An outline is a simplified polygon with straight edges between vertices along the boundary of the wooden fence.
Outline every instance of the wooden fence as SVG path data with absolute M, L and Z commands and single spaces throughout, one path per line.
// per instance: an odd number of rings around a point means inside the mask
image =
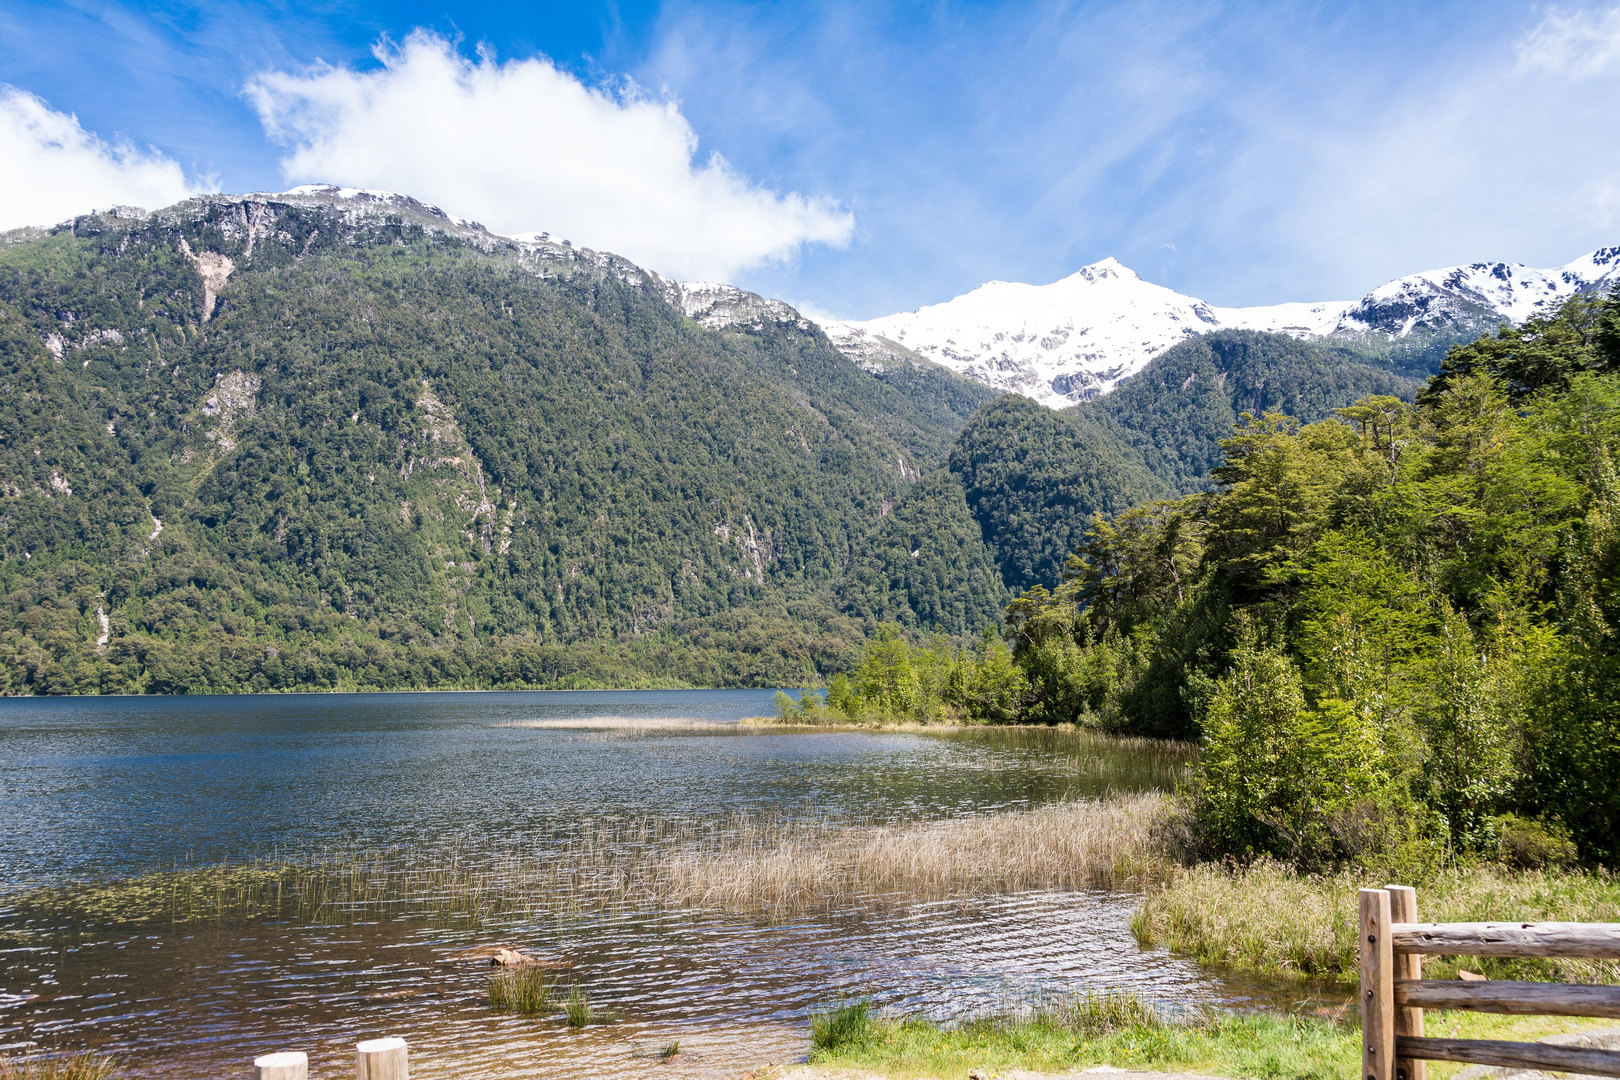
M 1542 923 L 1418 923 L 1415 889 L 1393 885 L 1383 889 L 1362 889 L 1359 898 L 1363 1080 L 1425 1080 L 1425 1060 L 1439 1060 L 1620 1078 L 1620 1051 L 1501 1041 L 1430 1038 L 1424 1036 L 1424 1008 L 1526 1015 L 1559 1015 L 1620 1018 L 1620 987 L 1536 982 L 1424 980 L 1420 972 L 1423 954 L 1513 957 L 1549 957 L 1620 958 L 1620 924 Z

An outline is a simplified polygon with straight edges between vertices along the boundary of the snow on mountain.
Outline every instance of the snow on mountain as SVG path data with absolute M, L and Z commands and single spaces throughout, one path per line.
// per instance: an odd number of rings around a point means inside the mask
M 1356 300 L 1223 309 L 1146 281 L 1111 257 L 1045 286 L 994 281 L 947 302 L 867 321 L 828 321 L 820 324 L 836 346 L 855 362 L 870 367 L 887 353 L 916 354 L 993 387 L 1023 394 L 1057 409 L 1106 393 L 1165 349 L 1189 337 L 1223 328 L 1283 332 L 1302 339 L 1337 339 L 1373 343 L 1446 334 L 1457 336 L 1482 332 L 1505 320 L 1518 322 L 1577 293 L 1607 287 L 1620 279 L 1620 248 L 1603 248 L 1564 266 L 1545 270 L 1504 263 L 1483 263 L 1423 272 L 1389 283 Z
M 712 329 L 722 329 L 738 327 L 759 329 L 768 323 L 789 323 L 809 332 L 813 325 L 786 302 L 771 300 L 729 285 L 704 282 L 669 282 L 670 290 L 666 294 L 673 302 L 677 302 L 686 316 Z

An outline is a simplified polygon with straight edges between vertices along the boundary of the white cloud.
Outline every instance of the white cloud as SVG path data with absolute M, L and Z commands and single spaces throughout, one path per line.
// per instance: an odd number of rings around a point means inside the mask
M 1519 46 L 1519 61 L 1526 67 L 1574 77 L 1591 78 L 1620 68 L 1620 6 L 1603 12 L 1579 11 L 1568 14 L 1554 11 L 1528 33 Z
M 470 62 L 438 35 L 417 31 L 398 48 L 377 47 L 381 69 L 365 72 L 323 64 L 299 73 L 269 72 L 252 79 L 247 92 L 270 135 L 292 146 L 282 164 L 287 180 L 337 183 L 406 192 L 509 235 L 544 230 L 594 248 L 614 251 L 660 272 L 690 280 L 730 280 L 745 268 L 792 259 L 806 243 L 846 244 L 854 219 L 829 200 L 770 191 L 741 176 L 717 153 L 695 164 L 697 137 L 674 102 L 652 100 L 631 83 L 616 90 L 592 89 L 541 57 L 498 63 L 488 54 Z
M 127 142 L 109 144 L 82 127 L 74 115 L 53 110 L 40 98 L 10 86 L 0 86 L 0 229 L 53 224 L 79 214 L 120 204 L 160 209 L 199 191 L 202 183 L 188 180 L 178 164 L 155 150 L 142 151 Z

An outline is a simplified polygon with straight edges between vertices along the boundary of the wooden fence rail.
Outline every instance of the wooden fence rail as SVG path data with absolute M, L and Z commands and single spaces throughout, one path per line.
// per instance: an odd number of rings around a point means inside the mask
M 1417 923 L 1415 890 L 1404 886 L 1360 890 L 1359 906 L 1363 1080 L 1425 1080 L 1424 1060 L 1439 1060 L 1615 1077 L 1620 1077 L 1620 1051 L 1513 1042 L 1426 1038 L 1423 1031 L 1423 1009 L 1436 1008 L 1523 1015 L 1563 1015 L 1620 1018 L 1620 987 L 1530 982 L 1422 980 L 1421 967 L 1423 954 L 1522 957 L 1620 958 L 1620 924 L 1538 923 Z

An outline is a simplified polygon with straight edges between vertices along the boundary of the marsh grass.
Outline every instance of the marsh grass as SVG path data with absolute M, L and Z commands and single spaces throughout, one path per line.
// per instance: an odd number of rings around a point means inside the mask
M 877 1032 L 877 1019 L 870 999 L 864 998 L 827 1009 L 813 1012 L 811 1016 L 811 1033 L 812 1061 L 819 1055 L 825 1056 L 862 1048 L 872 1042 Z
M 584 1027 L 604 1019 L 593 1007 L 586 992 L 577 985 L 570 988 L 568 995 L 562 1003 L 563 1012 L 569 1027 Z
M 1138 1028 L 1155 1028 L 1165 1026 L 1166 1022 L 1153 1004 L 1138 995 L 1124 991 L 1088 992 L 1079 996 L 1034 1004 L 1030 1010 L 1030 1019 L 1063 1028 L 1084 1036 L 1093 1038 Z
M 1130 925 L 1143 945 L 1162 945 L 1203 964 L 1230 969 L 1355 981 L 1358 972 L 1356 890 L 1384 885 L 1349 872 L 1307 877 L 1279 865 L 1262 863 L 1244 870 L 1207 865 L 1179 873 L 1151 890 Z M 1416 885 L 1421 921 L 1620 921 L 1620 883 L 1607 874 L 1554 871 L 1513 871 L 1490 865 L 1445 870 Z M 1425 978 L 1452 978 L 1460 965 L 1493 978 L 1620 983 L 1620 961 L 1577 959 L 1453 958 L 1431 957 L 1424 962 Z
M 487 996 L 490 1007 L 510 1010 L 525 1015 L 537 1015 L 551 1012 L 556 1008 L 553 995 L 554 981 L 540 966 L 524 965 L 497 974 L 491 978 L 487 988 Z
M 110 1056 L 93 1052 L 81 1052 L 72 1054 L 38 1056 L 34 1055 L 12 1056 L 0 1055 L 0 1080 L 107 1080 L 118 1075 L 115 1059 Z
M 505 851 L 338 850 L 231 865 L 185 868 L 107 883 L 46 889 L 13 898 L 9 922 L 20 926 L 234 923 L 290 920 L 333 924 L 414 916 L 440 925 L 476 927 L 489 921 L 593 914 L 611 910 L 709 910 L 781 918 L 876 897 L 940 899 L 1040 888 L 1114 887 L 1155 881 L 1169 866 L 1152 854 L 1150 834 L 1161 796 L 1132 795 L 1047 805 L 1036 810 L 906 824 L 744 817 L 709 823 L 650 818 L 582 822 L 559 836 Z

